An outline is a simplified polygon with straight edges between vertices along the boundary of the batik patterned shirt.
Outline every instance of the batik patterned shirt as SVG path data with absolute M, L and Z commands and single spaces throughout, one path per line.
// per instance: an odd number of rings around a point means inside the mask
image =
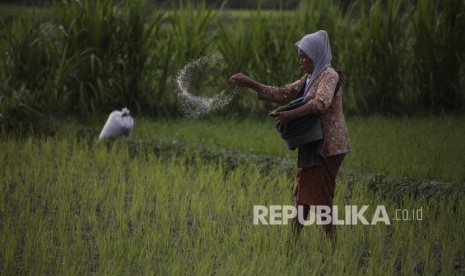
M 304 96 L 310 111 L 315 114 L 322 113 L 321 119 L 323 138 L 326 148 L 327 156 L 339 155 L 351 151 L 350 141 L 348 131 L 343 112 L 342 103 L 342 86 L 335 95 L 335 90 L 339 77 L 338 73 L 332 68 L 326 68 L 320 75 L 311 86 Z M 304 75 L 301 79 L 282 87 L 266 86 L 262 90 L 258 92 L 258 96 L 259 100 L 270 101 L 280 103 L 288 103 L 293 100 L 305 83 L 308 75 Z

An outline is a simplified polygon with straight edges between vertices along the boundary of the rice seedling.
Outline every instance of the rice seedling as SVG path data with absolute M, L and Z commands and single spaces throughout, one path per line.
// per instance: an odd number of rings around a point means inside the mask
M 460 223 L 465 217 L 463 201 L 455 207 L 448 203 L 419 201 L 407 198 L 399 203 L 368 191 L 365 179 L 354 183 L 351 195 L 347 197 L 348 179 L 342 174 L 337 185 L 335 205 L 384 205 L 392 221 L 392 225 L 347 225 L 338 227 L 338 238 L 334 250 L 318 226 L 305 227 L 297 245 L 287 247 L 290 231 L 289 226 L 253 225 L 253 205 L 291 205 L 292 178 L 275 172 L 263 174 L 251 163 L 226 171 L 220 162 L 210 162 L 189 155 L 164 157 L 148 154 L 130 155 L 124 141 L 118 141 L 109 148 L 104 145 L 84 143 L 71 137 L 28 138 L 20 140 L 3 135 L 0 144 L 3 155 L 0 159 L 1 170 L 0 198 L 2 274 L 20 273 L 77 274 L 97 273 L 102 274 L 191 274 L 209 273 L 227 274 L 326 273 L 330 274 L 353 273 L 403 273 L 463 273 L 464 256 L 462 238 L 465 233 Z M 409 216 L 422 209 L 422 219 L 395 220 L 396 215 L 402 215 L 405 209 Z M 366 216 L 370 218 L 374 209 L 369 209 Z
M 367 173 L 384 173 L 390 175 L 442 180 L 448 182 L 463 182 L 465 178 L 463 168 L 465 160 L 462 156 L 465 150 L 461 141 L 464 134 L 463 117 L 447 117 L 437 118 L 433 117 L 400 119 L 375 116 L 367 118 L 357 117 L 351 117 L 347 118 L 352 147 L 352 152 L 348 154 L 343 166 L 349 170 Z M 138 127 L 134 129 L 134 136 L 143 139 L 155 139 L 163 143 L 172 144 L 180 144 L 187 143 L 196 145 L 200 147 L 222 149 L 292 159 L 296 159 L 296 152 L 288 150 L 273 126 L 271 119 L 257 120 L 250 119 L 240 120 L 215 119 L 195 120 L 138 120 Z

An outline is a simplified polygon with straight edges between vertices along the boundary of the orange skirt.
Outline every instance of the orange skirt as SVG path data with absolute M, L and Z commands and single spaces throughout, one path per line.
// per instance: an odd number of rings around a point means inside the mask
M 323 164 L 307 168 L 300 168 L 296 177 L 294 184 L 294 197 L 296 205 L 319 205 L 332 206 L 335 190 L 336 176 L 339 168 L 344 160 L 345 154 L 340 154 L 342 155 L 328 156 Z

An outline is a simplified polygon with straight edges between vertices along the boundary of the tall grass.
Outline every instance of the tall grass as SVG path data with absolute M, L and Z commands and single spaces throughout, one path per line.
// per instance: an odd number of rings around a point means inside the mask
M 408 44 L 407 33 L 405 29 L 408 25 L 409 11 L 405 1 L 401 0 L 376 1 L 370 6 L 369 1 L 361 1 L 360 8 L 360 19 L 355 22 L 354 36 L 350 42 L 352 51 L 347 54 L 348 70 L 347 68 L 349 92 L 355 97 L 358 111 L 362 113 L 369 113 L 374 111 L 385 114 L 394 113 L 402 113 L 402 109 L 407 105 L 410 98 L 404 98 L 407 80 L 408 60 Z
M 268 74 L 262 74 L 263 70 L 268 70 L 264 65 L 268 63 L 267 59 L 271 59 L 275 56 L 265 56 L 268 52 L 266 46 L 273 42 L 271 41 L 265 41 L 266 31 L 265 22 L 265 18 L 261 17 L 259 13 L 251 18 L 239 18 L 230 24 L 219 24 L 219 37 L 218 50 L 225 62 L 224 74 L 229 76 L 235 73 L 241 72 L 258 79 Z M 241 97 L 239 102 L 235 103 L 246 110 L 247 113 L 257 113 L 264 110 L 263 104 L 256 101 L 254 94 L 249 94 Z
M 13 112 L 23 112 L 32 117 L 37 115 L 30 110 L 35 110 L 40 114 L 88 114 L 97 110 L 107 112 L 115 106 L 127 106 L 136 111 L 141 109 L 141 104 L 147 101 L 147 85 L 144 74 L 148 66 L 149 46 L 145 33 L 154 31 L 158 17 L 152 17 L 154 21 L 146 23 L 144 1 L 128 1 L 120 4 L 116 1 L 63 1 L 54 4 L 50 21 L 43 23 L 39 17 L 20 17 L 12 23 L 11 28 L 5 25 L 5 38 L 2 42 L 2 89 L 1 110 L 6 118 L 19 118 Z
M 44 108 L 38 100 L 40 97 L 40 89 L 42 89 L 45 81 L 46 70 L 49 63 L 45 59 L 47 55 L 45 53 L 46 50 L 41 43 L 36 34 L 41 32 L 38 23 L 39 20 L 35 17 L 28 18 L 21 18 L 15 21 L 10 28 L 5 28 L 5 35 L 6 39 L 2 41 L 3 56 L 0 68 L 3 78 L 1 85 L 2 94 L 0 103 L 2 106 L 2 113 L 6 116 L 21 119 L 29 114 L 37 112 Z
M 346 111 L 351 114 L 402 114 L 464 112 L 463 66 L 465 43 L 462 26 L 465 12 L 465 4 L 460 0 L 411 2 L 400 0 L 385 1 L 377 0 L 359 0 L 348 5 L 335 1 L 301 1 L 296 11 L 246 11 L 214 10 L 207 8 L 206 1 L 178 1 L 176 9 L 153 8 L 143 1 L 100 1 L 86 0 L 54 2 L 48 22 L 37 24 L 41 19 L 26 19 L 19 17 L 12 23 L 5 23 L 1 43 L 2 62 L 0 70 L 3 94 L 0 111 L 6 117 L 15 117 L 15 112 L 29 113 L 24 105 L 44 114 L 87 114 L 107 111 L 124 106 L 144 114 L 177 116 L 174 81 L 176 74 L 188 61 L 201 56 L 215 56 L 219 61 L 217 79 L 226 80 L 233 73 L 241 71 L 271 85 L 281 85 L 296 80 L 302 74 L 297 63 L 294 43 L 304 35 L 323 28 L 329 32 L 333 54 L 332 66 L 346 73 Z M 254 94 L 241 95 L 234 105 L 237 114 L 263 114 L 271 107 L 255 101 Z M 213 90 L 222 85 L 211 81 L 204 90 Z
M 169 115 L 174 115 L 178 112 L 176 103 L 175 82 L 177 75 L 184 65 L 192 60 L 207 56 L 212 64 L 212 66 L 218 66 L 218 55 L 215 54 L 214 47 L 217 37 L 217 33 L 211 30 L 216 23 L 217 11 L 208 9 L 206 5 L 206 1 L 200 1 L 195 4 L 190 1 L 172 1 L 171 4 L 177 4 L 177 8 L 172 10 L 157 10 L 154 14 L 161 19 L 157 25 L 156 32 L 147 34 L 151 41 L 150 54 L 151 64 L 151 68 L 145 72 L 149 77 L 150 88 L 148 93 L 153 96 L 146 102 L 149 106 L 150 110 L 143 110 L 147 113 L 164 116 Z M 193 87 L 201 84 L 196 82 L 208 83 L 208 81 L 202 81 L 200 76 L 194 75 L 192 82 Z M 222 90 L 215 87 L 202 87 L 202 90 L 213 90 L 217 91 Z M 194 72 L 204 77 L 208 77 L 209 71 L 205 72 Z M 216 73 L 224 68 L 215 68 Z
M 72 90 L 71 95 L 72 110 L 81 114 L 101 110 L 110 110 L 112 106 L 120 106 L 125 105 L 135 110 L 140 110 L 141 102 L 146 101 L 144 91 L 148 88 L 143 80 L 149 54 L 149 41 L 146 37 L 146 33 L 150 33 L 156 26 L 159 17 L 154 16 L 154 21 L 146 24 L 145 11 L 145 1 L 127 1 L 120 3 L 116 1 L 69 1 L 54 4 L 54 14 L 55 22 L 59 27 L 62 38 L 58 41 L 63 43 L 67 56 L 76 53 L 85 53 L 83 57 L 79 59 L 76 71 L 72 73 L 73 81 L 67 86 Z
M 418 1 L 413 19 L 414 48 L 413 52 L 414 56 L 414 73 L 415 86 L 418 90 L 418 99 L 423 108 L 435 111 L 437 113 L 455 112 L 461 110 L 465 104 L 465 95 L 460 83 L 460 78 L 461 70 L 464 59 L 465 31 L 463 27 L 465 24 L 465 5 L 463 1 L 449 0 L 451 1 Z
M 465 233 L 461 223 L 465 216 L 463 202 L 455 209 L 448 203 L 405 200 L 398 202 L 391 201 L 368 191 L 365 180 L 350 184 L 342 173 L 337 184 L 335 205 L 369 205 L 371 209 L 364 214 L 371 220 L 376 205 L 384 205 L 392 222 L 391 226 L 380 224 L 373 226 L 340 226 L 334 251 L 320 228 L 315 226 L 305 227 L 296 246 L 287 247 L 290 231 L 290 226 L 273 226 L 253 225 L 253 205 L 291 204 L 292 179 L 276 172 L 262 173 L 252 164 L 246 163 L 236 169 L 226 171 L 221 163 L 207 163 L 188 155 L 164 159 L 150 154 L 130 155 L 123 143 L 115 143 L 112 148 L 80 142 L 72 138 L 29 138 L 21 140 L 11 137 L 2 136 L 0 146 L 3 156 L 0 160 L 1 167 L 0 232 L 2 259 L 0 270 L 2 274 L 266 274 L 286 273 L 304 274 L 310 271 L 315 274 L 368 273 L 412 274 L 417 273 L 463 273 L 464 254 L 462 237 Z M 422 220 L 394 221 L 396 209 L 417 210 L 421 208 L 423 213 Z

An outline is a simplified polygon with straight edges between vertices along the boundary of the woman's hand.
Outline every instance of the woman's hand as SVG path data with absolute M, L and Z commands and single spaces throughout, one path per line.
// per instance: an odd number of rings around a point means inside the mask
M 250 78 L 245 75 L 241 73 L 237 73 L 230 77 L 230 81 L 235 84 L 242 87 L 250 87 L 250 83 L 253 81 Z
M 282 111 L 278 112 L 273 112 L 269 114 L 273 117 L 274 117 L 275 121 L 276 126 L 277 125 L 280 132 L 283 133 L 287 131 L 287 127 L 290 121 L 294 119 L 293 115 L 291 111 Z
M 241 87 L 247 87 L 252 89 L 259 93 L 264 89 L 262 88 L 266 86 L 265 85 L 252 79 L 249 77 L 241 73 L 237 73 L 230 77 L 230 81 L 235 84 Z

